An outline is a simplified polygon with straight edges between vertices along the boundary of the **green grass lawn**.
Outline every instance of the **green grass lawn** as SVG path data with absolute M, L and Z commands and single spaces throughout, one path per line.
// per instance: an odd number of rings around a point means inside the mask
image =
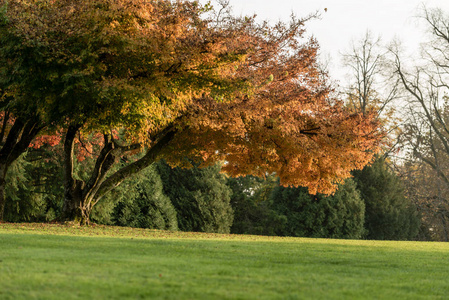
M 101 226 L 86 227 L 34 224 L 0 224 L 0 299 L 267 299 L 449 299 L 449 243 L 391 242 L 285 238 L 172 232 Z

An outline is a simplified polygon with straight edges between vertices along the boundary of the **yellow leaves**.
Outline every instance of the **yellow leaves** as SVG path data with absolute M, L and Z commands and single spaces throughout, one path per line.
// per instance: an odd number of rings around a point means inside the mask
M 253 18 L 236 18 L 217 26 L 215 21 L 201 14 L 201 5 L 188 1 L 103 0 L 87 1 L 59 0 L 58 5 L 72 5 L 77 8 L 69 22 L 66 18 L 69 11 L 50 6 L 52 14 L 42 20 L 43 24 L 39 30 L 34 29 L 26 19 L 22 22 L 31 28 L 21 29 L 24 36 L 30 31 L 48 42 L 47 56 L 51 58 L 54 50 L 61 54 L 57 59 L 49 59 L 48 65 L 58 70 L 64 70 L 62 85 L 70 81 L 75 81 L 74 87 L 82 86 L 85 93 L 73 88 L 57 109 L 64 110 L 64 103 L 73 103 L 73 108 L 65 118 L 83 117 L 88 120 L 86 127 L 92 130 L 123 128 L 123 139 L 149 145 L 153 137 L 168 127 L 174 126 L 178 132 L 175 139 L 162 153 L 172 163 L 181 164 L 184 156 L 193 156 L 208 163 L 223 159 L 227 162 L 224 168 L 233 175 L 240 174 L 262 175 L 276 171 L 284 185 L 306 185 L 313 191 L 330 192 L 337 182 L 348 176 L 350 170 L 367 162 L 371 156 L 367 153 L 377 146 L 377 125 L 370 116 L 351 115 L 338 100 L 329 98 L 330 89 L 325 77 L 318 68 L 316 56 L 317 45 L 312 41 L 301 44 L 304 24 L 300 19 L 289 25 L 256 24 Z M 57 89 L 59 76 L 55 76 L 53 88 Z M 58 24 L 56 28 L 51 28 L 50 24 Z
M 118 21 L 116 20 L 115 20 L 111 22 L 110 25 L 111 28 L 114 29 L 120 25 Z

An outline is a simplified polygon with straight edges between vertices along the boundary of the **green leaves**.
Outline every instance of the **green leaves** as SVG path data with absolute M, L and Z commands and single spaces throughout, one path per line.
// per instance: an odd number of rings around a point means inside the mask
M 7 14 L 7 6 L 8 5 L 4 4 L 0 6 L 0 26 L 6 25 L 8 21 Z
M 403 188 L 398 176 L 397 176 L 389 170 L 384 158 L 378 157 L 374 162 L 372 166 L 367 166 L 362 170 L 358 171 L 354 171 L 354 179 L 361 193 L 361 197 L 366 204 L 366 211 L 365 226 L 367 230 L 365 238 L 369 239 L 386 240 L 405 240 L 415 238 L 419 230 L 420 222 L 416 207 L 409 199 L 405 197 Z

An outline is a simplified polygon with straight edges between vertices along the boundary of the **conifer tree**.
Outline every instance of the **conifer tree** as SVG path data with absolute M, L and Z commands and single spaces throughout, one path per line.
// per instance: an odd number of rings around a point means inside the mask
M 179 230 L 185 231 L 229 233 L 233 220 L 233 212 L 230 202 L 231 190 L 226 184 L 226 177 L 220 173 L 221 166 L 219 164 L 203 168 L 191 162 L 194 166 L 189 169 L 185 169 L 178 167 L 172 168 L 162 160 L 157 166 L 164 184 L 164 192 L 171 200 L 177 212 Z
M 366 207 L 365 217 L 366 239 L 389 240 L 407 240 L 415 238 L 419 231 L 420 223 L 416 208 L 411 201 L 404 196 L 404 190 L 398 177 L 388 169 L 384 157 L 378 157 L 371 166 L 366 166 L 362 171 L 353 171 L 354 179 L 360 192 Z
M 285 216 L 286 220 L 286 225 L 276 234 L 283 236 L 294 236 L 324 238 L 345 238 L 356 239 L 361 238 L 364 231 L 364 205 L 360 197 L 355 184 L 350 178 L 342 185 L 341 185 L 334 195 L 328 196 L 320 194 L 312 195 L 308 192 L 308 189 L 303 187 L 293 188 L 277 187 L 273 192 L 271 196 L 272 208 L 279 214 Z
M 262 178 L 249 175 L 235 178 L 228 178 L 228 186 L 232 189 L 231 203 L 234 213 L 234 221 L 231 229 L 231 233 L 240 234 L 245 234 L 266 235 L 273 236 L 282 229 L 286 222 L 285 216 L 279 214 L 270 206 L 270 195 L 272 191 L 278 184 L 277 177 L 273 175 Z
M 118 202 L 114 209 L 112 218 L 115 225 L 144 228 L 149 228 L 167 230 L 178 230 L 177 216 L 176 211 L 169 198 L 164 194 L 163 187 L 163 183 L 155 165 L 152 165 L 137 176 L 131 178 L 122 185 L 117 191 L 111 195 L 118 196 Z

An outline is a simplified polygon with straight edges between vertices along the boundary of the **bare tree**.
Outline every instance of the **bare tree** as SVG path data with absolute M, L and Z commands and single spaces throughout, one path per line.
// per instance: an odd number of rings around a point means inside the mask
M 375 110 L 379 117 L 387 112 L 387 109 L 398 96 L 398 81 L 392 79 L 388 72 L 386 57 L 387 52 L 386 48 L 382 45 L 380 37 L 375 38 L 368 30 L 361 39 L 353 43 L 350 51 L 343 54 L 343 60 L 344 64 L 350 71 L 348 84 L 345 90 L 349 104 L 352 108 L 365 114 L 369 110 Z
M 393 75 L 388 57 L 389 52 L 382 42 L 380 37 L 376 37 L 368 30 L 363 37 L 353 42 L 350 50 L 343 54 L 343 64 L 348 70 L 348 80 L 343 91 L 347 100 L 347 105 L 356 112 L 369 113 L 375 113 L 381 122 L 386 133 L 386 137 L 383 152 L 384 157 L 392 157 L 401 141 L 402 132 L 400 128 L 401 123 L 400 106 L 399 79 Z M 393 168 L 393 164 L 388 165 Z
M 425 188 L 427 195 L 419 199 L 422 208 L 434 207 L 434 220 L 428 223 L 435 227 L 436 219 L 441 220 L 439 231 L 443 232 L 444 240 L 449 240 L 448 228 L 449 214 L 448 204 L 449 180 L 449 51 L 449 17 L 440 9 L 428 9 L 424 7 L 422 13 L 422 18 L 426 24 L 429 31 L 430 40 L 427 44 L 423 44 L 421 63 L 410 68 L 405 67 L 404 60 L 399 52 L 393 48 L 392 52 L 394 59 L 395 73 L 407 98 L 409 121 L 405 128 L 406 146 L 409 150 L 409 158 L 416 161 L 412 165 L 415 172 L 411 178 L 413 182 L 420 181 L 433 188 Z M 419 163 L 425 165 L 420 167 Z

